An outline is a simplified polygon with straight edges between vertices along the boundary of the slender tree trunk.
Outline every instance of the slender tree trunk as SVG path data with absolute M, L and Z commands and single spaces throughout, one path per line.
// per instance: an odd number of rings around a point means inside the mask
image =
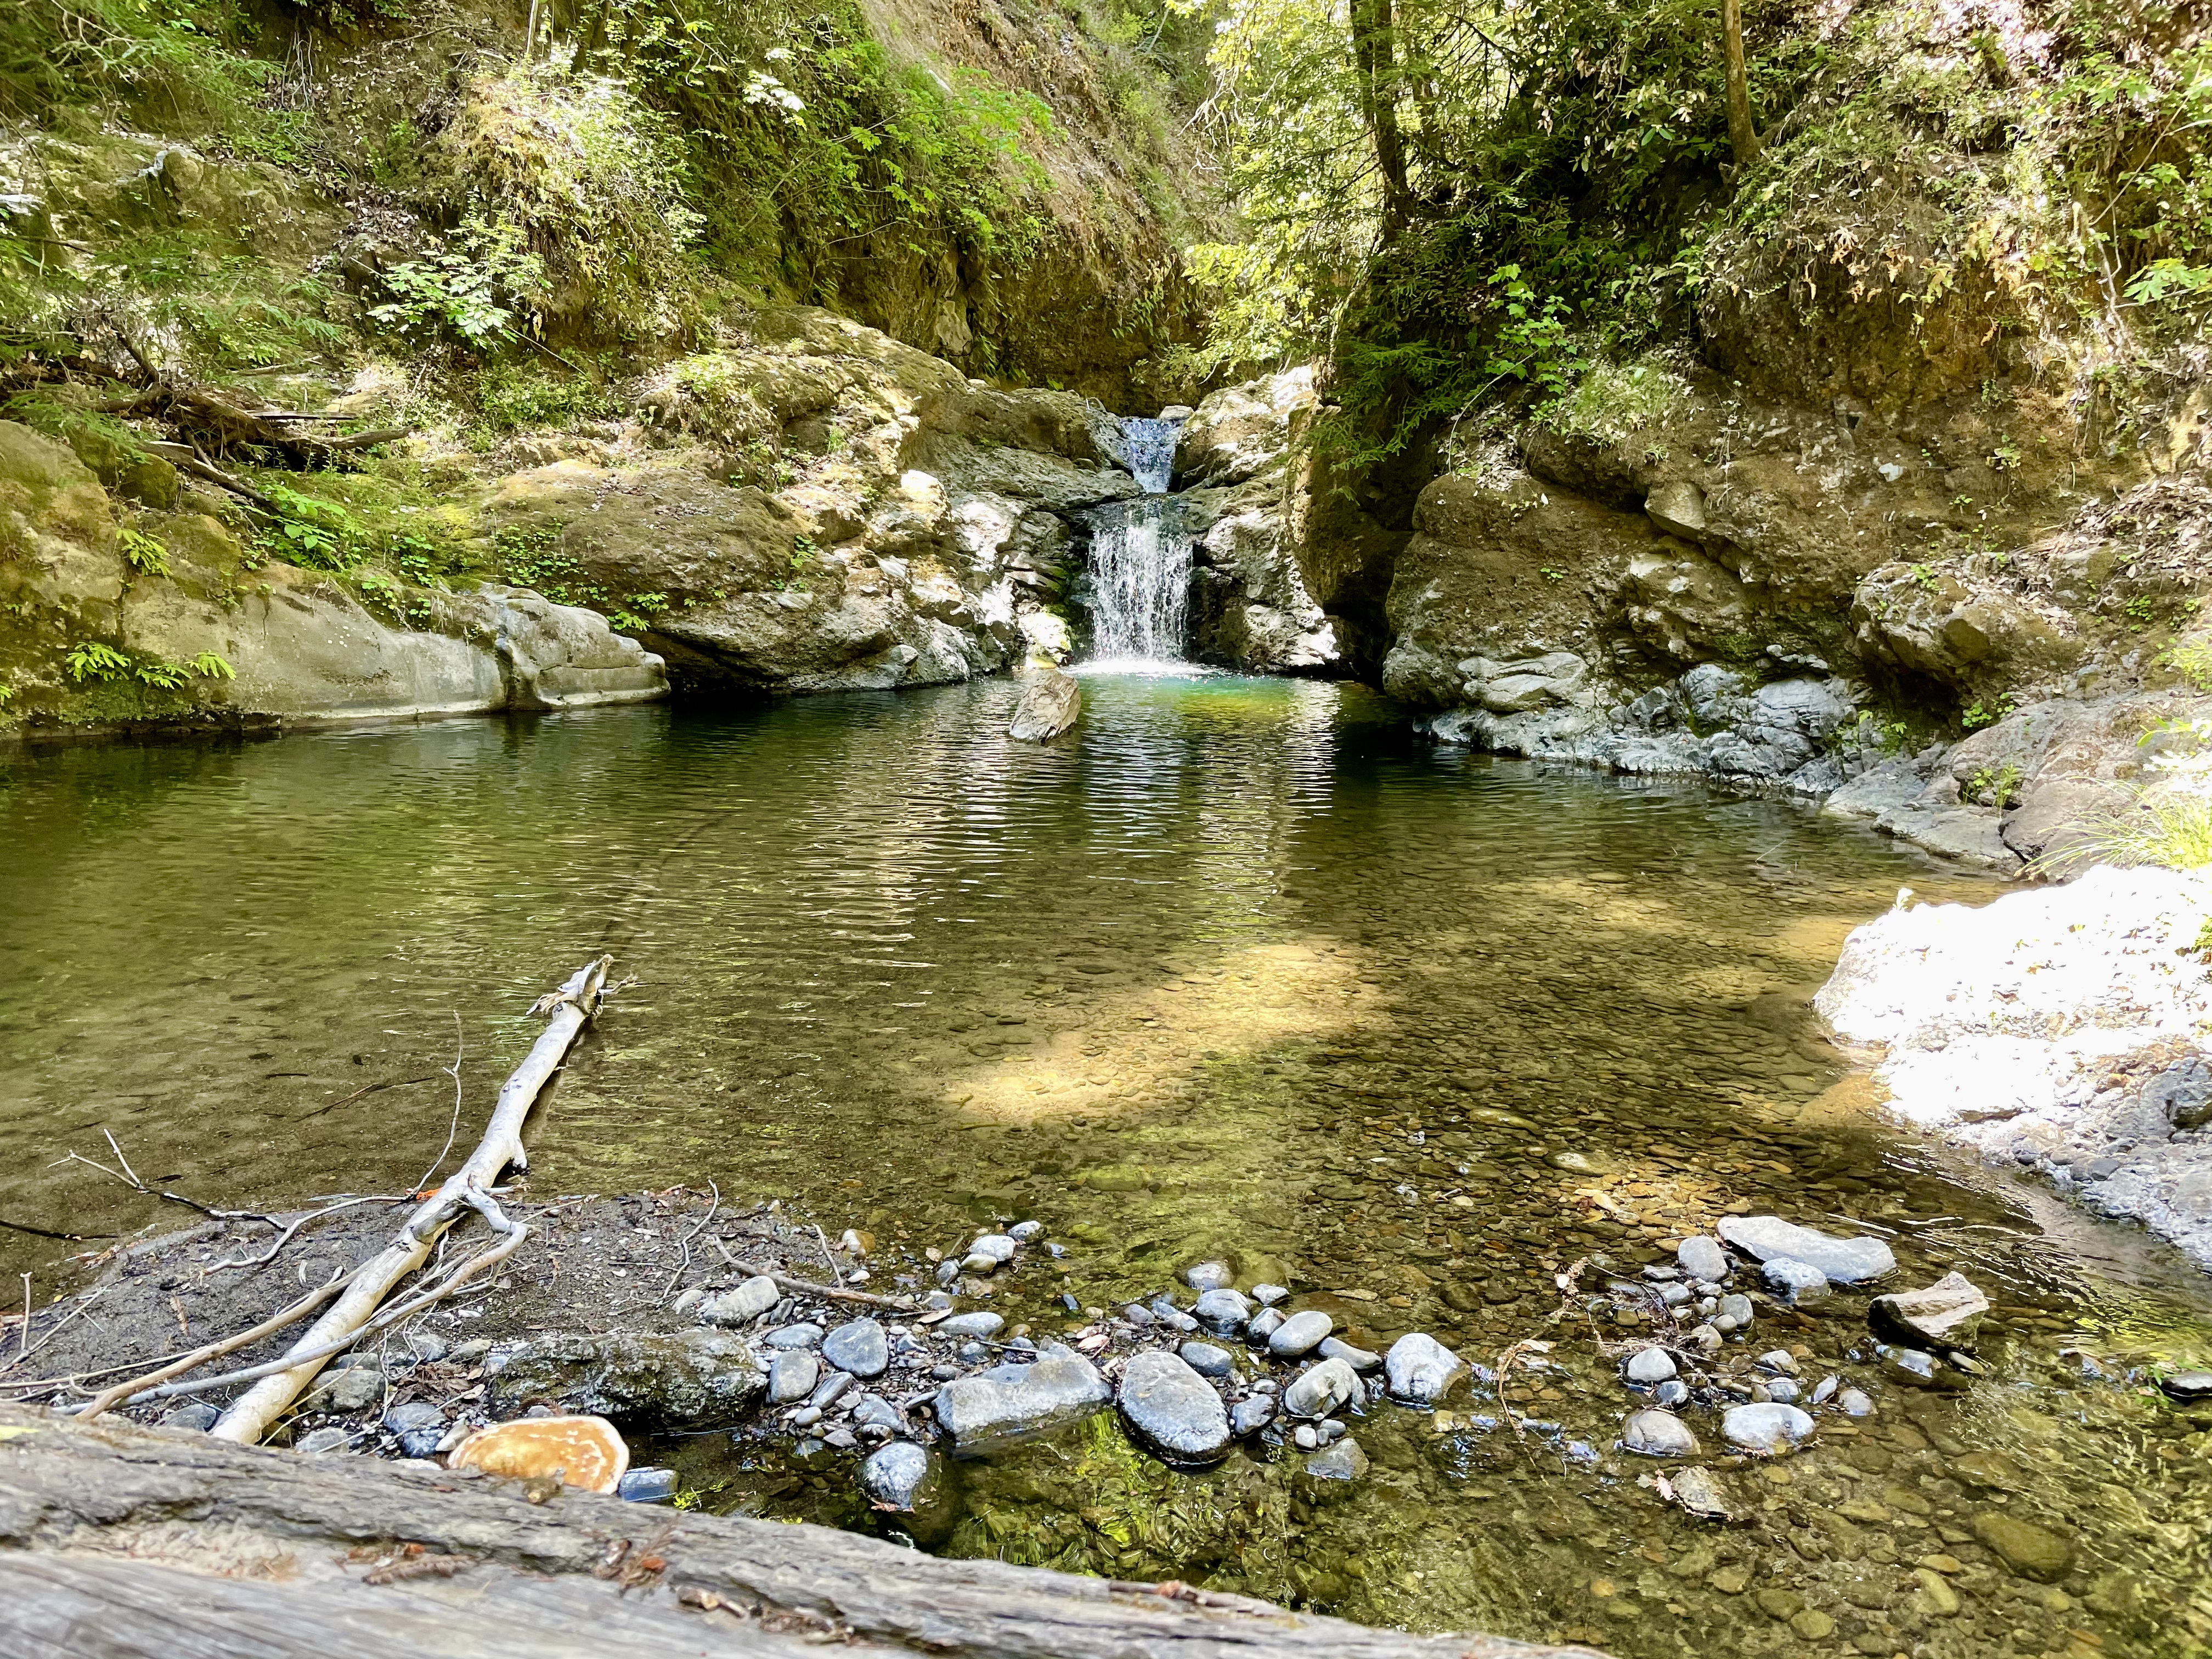
M 1738 170 L 1747 168 L 1759 155 L 1760 145 L 1751 116 L 1741 14 L 1741 0 L 1722 0 L 1722 21 L 1729 127 L 1733 160 Z
M 1385 241 L 1393 240 L 1408 220 L 1410 195 L 1404 143 L 1396 113 L 1400 76 L 1395 48 L 1393 0 L 1349 0 L 1352 40 L 1363 114 L 1372 137 L 1383 187 L 1382 235 Z

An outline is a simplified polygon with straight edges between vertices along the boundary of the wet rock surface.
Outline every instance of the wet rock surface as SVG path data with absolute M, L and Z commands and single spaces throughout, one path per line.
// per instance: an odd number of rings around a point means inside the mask
M 1883 1277 L 1895 1271 L 1896 1261 L 1889 1244 L 1872 1237 L 1842 1238 L 1770 1216 L 1724 1218 L 1717 1226 L 1722 1239 L 1763 1263 L 1779 1259 L 1801 1262 L 1815 1268 L 1830 1281 L 1854 1285 Z
M 1172 1460 L 1202 1462 L 1218 1457 L 1228 1446 L 1231 1436 L 1227 1411 L 1213 1386 L 1180 1357 L 1153 1351 L 1133 1355 L 1123 1367 L 1115 1402 L 1139 1439 Z

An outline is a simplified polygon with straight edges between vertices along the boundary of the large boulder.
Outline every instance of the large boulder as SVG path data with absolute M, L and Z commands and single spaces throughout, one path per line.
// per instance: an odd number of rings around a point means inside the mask
M 1032 1364 L 1002 1364 L 981 1373 L 946 1382 L 939 1390 L 934 1406 L 938 1419 L 960 1456 L 987 1455 L 1043 1436 L 1092 1415 L 1113 1400 L 1112 1389 L 1086 1358 L 1060 1343 L 1046 1343 Z
M 731 1421 L 767 1389 L 768 1373 L 746 1340 L 731 1333 L 702 1328 L 677 1334 L 547 1334 L 513 1346 L 494 1348 L 485 1364 L 488 1400 L 504 1414 L 519 1414 L 529 1406 L 544 1404 L 647 1428 L 680 1430 Z

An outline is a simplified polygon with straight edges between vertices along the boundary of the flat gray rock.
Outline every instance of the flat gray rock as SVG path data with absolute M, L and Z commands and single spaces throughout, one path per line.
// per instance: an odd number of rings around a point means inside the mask
M 1762 1263 L 1761 1273 L 1769 1289 L 1791 1306 L 1814 1303 L 1826 1298 L 1831 1288 L 1827 1276 L 1819 1267 L 1792 1258 L 1778 1256 Z
M 1812 1265 L 1832 1281 L 1856 1285 L 1895 1272 L 1896 1261 L 1891 1248 L 1881 1239 L 1865 1237 L 1843 1238 L 1769 1216 L 1724 1217 L 1716 1228 L 1724 1241 L 1763 1262 L 1783 1257 Z
M 1218 1333 L 1231 1334 L 1241 1329 L 1247 1324 L 1253 1312 L 1251 1305 L 1243 1295 L 1232 1289 L 1216 1288 L 1205 1291 L 1199 1296 L 1192 1311 L 1200 1324 Z
M 1328 1337 L 1334 1328 L 1334 1319 L 1327 1312 L 1316 1310 L 1310 1310 L 1289 1316 L 1267 1338 L 1268 1352 L 1277 1358 L 1298 1358 L 1310 1352 Z
M 1316 1351 L 1322 1358 L 1341 1358 L 1357 1371 L 1364 1374 L 1380 1369 L 1383 1364 L 1382 1356 L 1358 1347 L 1333 1336 L 1322 1341 Z
M 1654 1385 L 1674 1377 L 1677 1369 L 1674 1360 L 1662 1347 L 1652 1345 L 1639 1349 L 1628 1358 L 1623 1369 L 1625 1376 L 1632 1382 L 1646 1385 Z
M 1986 1297 L 1960 1273 L 1953 1272 L 1927 1288 L 1875 1297 L 1869 1307 L 1869 1323 L 1880 1335 L 1912 1344 L 1972 1351 L 1981 1322 L 1990 1306 Z
M 1623 1425 L 1621 1444 L 1629 1452 L 1656 1457 L 1674 1457 L 1696 1455 L 1700 1447 L 1689 1425 L 1670 1411 L 1655 1408 L 1632 1413 Z
M 817 1348 L 824 1334 L 823 1328 L 813 1322 L 801 1322 L 779 1328 L 766 1334 L 761 1340 L 769 1347 L 780 1350 Z
M 791 1404 L 805 1399 L 812 1393 L 819 1379 L 820 1364 L 812 1352 L 805 1351 L 788 1351 L 777 1353 L 769 1363 L 769 1401 L 771 1405 Z
M 1234 1369 L 1234 1357 L 1230 1351 L 1209 1343 L 1190 1341 L 1181 1344 L 1177 1351 L 1178 1357 L 1202 1376 L 1214 1378 L 1229 1376 Z
M 736 1287 L 708 1297 L 697 1305 L 698 1318 L 709 1324 L 727 1327 L 743 1325 L 769 1312 L 781 1300 L 782 1292 L 773 1279 L 761 1275 L 747 1279 Z
M 1319 1361 L 1304 1372 L 1291 1383 L 1282 1396 L 1282 1408 L 1287 1415 L 1312 1419 L 1325 1418 L 1361 1392 L 1358 1376 L 1344 1360 L 1331 1358 Z
M 1456 1383 L 1469 1375 L 1468 1368 L 1457 1354 L 1425 1333 L 1411 1333 L 1397 1340 L 1385 1357 L 1386 1387 L 1391 1399 L 1415 1405 L 1432 1405 L 1442 1400 Z
M 1790 1451 L 1812 1437 L 1816 1426 L 1812 1416 L 1794 1405 L 1771 1402 L 1740 1405 L 1724 1413 L 1722 1434 L 1730 1445 L 1739 1449 L 1761 1455 L 1777 1455 Z
M 1677 1261 L 1683 1271 L 1692 1278 L 1714 1283 L 1722 1281 L 1730 1272 L 1729 1258 L 1719 1242 L 1709 1237 L 1697 1236 L 1684 1240 L 1677 1249 Z
M 872 1318 L 864 1318 L 848 1322 L 828 1333 L 822 1342 L 821 1357 L 830 1364 L 859 1377 L 870 1378 L 881 1375 L 888 1367 L 890 1356 L 887 1334 L 882 1324 Z
M 979 1310 L 953 1316 L 940 1322 L 932 1328 L 939 1336 L 957 1340 L 988 1340 L 996 1335 L 1005 1324 L 1003 1316 L 994 1312 Z
M 1253 1300 L 1266 1308 L 1271 1308 L 1287 1298 L 1290 1293 L 1286 1288 L 1280 1285 L 1263 1283 L 1253 1285 L 1250 1292 Z
M 1306 1475 L 1319 1480 L 1351 1481 L 1364 1476 L 1369 1467 L 1369 1459 L 1355 1440 L 1345 1437 L 1307 1456 L 1303 1463 Z
M 980 1455 L 1030 1440 L 1091 1415 L 1113 1400 L 1112 1390 L 1089 1360 L 1062 1344 L 1047 1343 L 1033 1364 L 1003 1364 L 974 1376 L 953 1379 L 938 1389 L 935 1413 L 959 1455 Z
M 1194 1370 L 1176 1355 L 1151 1350 L 1131 1357 L 1122 1369 L 1116 1404 L 1139 1440 L 1173 1462 L 1209 1462 L 1226 1449 L 1231 1437 L 1227 1411 L 1218 1392 Z
M 1232 1431 L 1238 1438 L 1258 1432 L 1274 1419 L 1277 1409 L 1276 1399 L 1271 1395 L 1255 1395 L 1237 1403 L 1231 1410 L 1231 1416 Z

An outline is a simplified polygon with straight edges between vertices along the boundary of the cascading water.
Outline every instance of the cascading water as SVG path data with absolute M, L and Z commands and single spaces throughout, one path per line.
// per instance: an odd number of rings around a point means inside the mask
M 1181 664 L 1184 648 L 1192 561 L 1192 543 L 1182 527 L 1179 501 L 1166 495 L 1180 430 L 1180 422 L 1127 416 L 1121 422 L 1125 460 L 1144 494 L 1139 498 L 1097 509 L 1089 516 L 1092 530 L 1090 568 L 1094 620 L 1094 662 Z

